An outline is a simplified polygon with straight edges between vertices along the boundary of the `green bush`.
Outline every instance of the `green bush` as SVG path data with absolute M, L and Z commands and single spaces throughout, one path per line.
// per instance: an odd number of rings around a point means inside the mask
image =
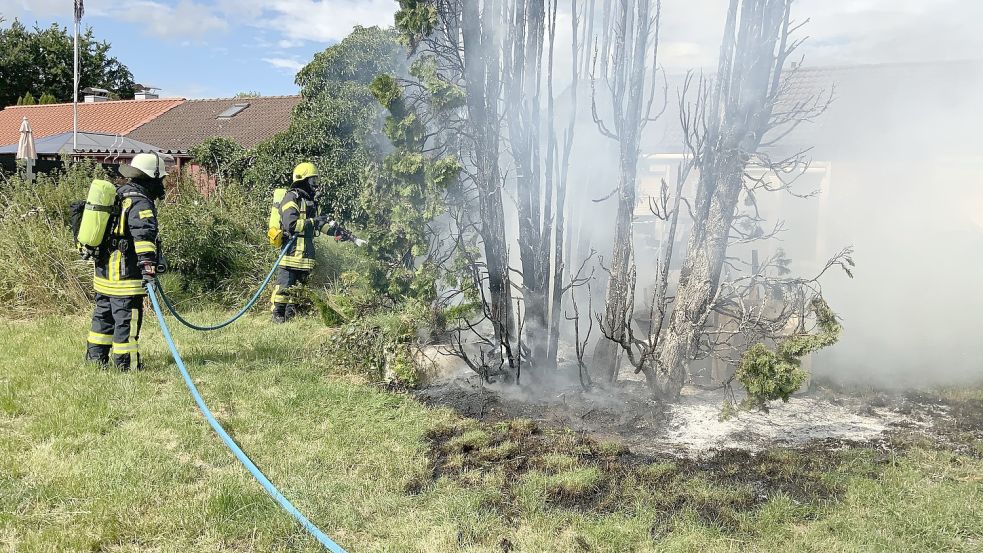
M 66 171 L 49 175 L 38 175 L 33 183 L 15 177 L 5 178 L 0 184 L 0 316 L 22 318 L 53 314 L 69 314 L 88 309 L 92 293 L 92 264 L 80 260 L 68 224 L 70 203 L 84 198 L 93 177 L 106 178 L 100 167 L 91 163 L 72 164 Z
M 159 211 L 163 249 L 172 270 L 180 274 L 180 292 L 197 297 L 202 300 L 228 304 L 235 303 L 252 294 L 267 274 L 276 257 L 276 249 L 268 245 L 265 226 L 268 214 L 268 204 L 244 192 L 232 182 L 208 197 L 200 193 L 190 181 L 182 179 L 180 184 L 160 206 Z
M 322 345 L 321 358 L 334 370 L 344 373 L 361 374 L 373 381 L 389 383 L 411 388 L 419 385 L 422 380 L 421 370 L 414 361 L 413 346 L 431 323 L 432 318 L 429 307 L 419 302 L 409 301 L 398 309 L 381 311 L 352 321 L 335 330 Z
M 213 137 L 207 139 L 197 146 L 193 147 L 189 152 L 196 164 L 205 169 L 208 174 L 220 178 L 222 185 L 231 182 L 241 182 L 249 160 L 249 152 L 233 140 L 222 137 Z
M 790 337 L 779 343 L 774 352 L 763 344 L 755 344 L 746 351 L 736 372 L 736 379 L 747 389 L 748 397 L 746 407 L 766 409 L 767 402 L 779 399 L 786 402 L 792 394 L 798 391 L 809 375 L 801 366 L 801 358 L 809 354 L 836 343 L 843 329 L 836 316 L 822 298 L 817 298 L 812 301 L 811 307 L 817 319 L 818 332 L 811 334 L 801 334 Z
M 21 318 L 53 314 L 70 314 L 89 310 L 92 296 L 92 262 L 80 261 L 69 226 L 70 204 L 85 198 L 89 185 L 94 178 L 108 178 L 101 167 L 89 161 L 69 164 L 64 171 L 38 176 L 33 184 L 16 177 L 4 177 L 0 185 L 0 316 Z M 161 280 L 162 287 L 175 296 L 225 304 L 237 304 L 253 293 L 269 270 L 276 256 L 276 250 L 269 246 L 265 235 L 268 207 L 267 198 L 248 194 L 232 183 L 209 197 L 202 196 L 187 179 L 178 179 L 177 189 L 170 189 L 167 199 L 158 203 L 163 249 L 174 273 Z

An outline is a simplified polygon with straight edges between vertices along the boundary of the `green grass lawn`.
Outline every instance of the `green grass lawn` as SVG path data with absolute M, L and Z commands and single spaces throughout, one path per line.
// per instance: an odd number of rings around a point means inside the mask
M 242 448 L 300 510 L 350 552 L 552 551 L 979 551 L 983 546 L 983 461 L 923 445 L 895 455 L 860 449 L 839 452 L 827 465 L 810 464 L 804 453 L 775 450 L 755 469 L 777 474 L 812 470 L 818 489 L 836 491 L 811 495 L 780 491 L 756 500 L 755 490 L 698 469 L 684 470 L 667 460 L 623 468 L 619 448 L 564 434 L 541 436 L 532 450 L 522 423 L 492 427 L 424 407 L 407 396 L 389 393 L 354 376 L 334 374 L 305 351 L 327 333 L 312 320 L 273 327 L 258 313 L 227 330 L 204 334 L 174 328 L 176 340 L 208 405 Z M 80 362 L 87 323 L 85 318 L 52 318 L 31 322 L 0 321 L 0 549 L 16 551 L 319 551 L 319 545 L 270 499 L 209 428 L 193 402 L 167 352 L 151 314 L 142 339 L 148 370 L 125 374 L 93 368 Z M 207 313 L 197 319 L 220 319 L 219 313 Z

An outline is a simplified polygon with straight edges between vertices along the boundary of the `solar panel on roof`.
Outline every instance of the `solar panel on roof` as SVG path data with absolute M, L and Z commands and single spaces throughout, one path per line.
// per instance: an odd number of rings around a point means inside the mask
M 217 118 L 221 119 L 225 119 L 233 117 L 238 114 L 245 109 L 251 105 L 248 103 L 236 103 L 231 106 L 217 116 Z

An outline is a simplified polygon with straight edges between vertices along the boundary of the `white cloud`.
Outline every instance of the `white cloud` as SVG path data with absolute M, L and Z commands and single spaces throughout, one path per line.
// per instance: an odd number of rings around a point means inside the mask
M 305 64 L 295 59 L 274 57 L 272 58 L 262 58 L 263 61 L 277 68 L 291 71 L 294 74 L 304 67 Z
M 278 48 L 285 49 L 289 49 L 298 47 L 303 45 L 305 41 L 282 39 L 284 40 L 279 40 L 276 44 Z
M 219 9 L 230 17 L 236 17 L 253 26 L 276 30 L 282 35 L 280 41 L 291 46 L 280 46 L 285 48 L 299 45 L 304 41 L 323 43 L 332 43 L 340 40 L 349 34 L 354 26 L 388 26 L 393 24 L 393 15 L 397 7 L 396 0 L 275 0 L 271 1 L 253 0 L 218 0 Z
M 101 17 L 116 19 L 146 30 L 151 35 L 162 38 L 187 38 L 202 39 L 207 33 L 227 30 L 228 24 L 211 5 L 190 0 L 181 0 L 176 3 L 167 3 L 148 0 L 139 0 L 123 3 L 106 0 L 86 0 L 83 26 L 86 18 Z M 67 0 L 0 0 L 0 14 L 9 20 L 17 17 L 28 23 L 56 18 L 70 21 L 73 16 L 73 3 Z
M 229 24 L 212 11 L 212 7 L 187 0 L 181 0 L 175 7 L 156 2 L 146 0 L 127 3 L 125 10 L 120 10 L 117 17 L 147 30 L 152 34 L 162 38 L 188 37 L 202 40 L 210 32 L 226 30 Z
M 16 17 L 29 24 L 33 23 L 35 19 L 43 19 L 59 16 L 71 19 L 73 15 L 73 3 L 60 0 L 0 0 L 0 14 L 9 21 Z M 86 13 L 98 12 L 105 2 L 101 0 L 90 0 L 85 3 Z

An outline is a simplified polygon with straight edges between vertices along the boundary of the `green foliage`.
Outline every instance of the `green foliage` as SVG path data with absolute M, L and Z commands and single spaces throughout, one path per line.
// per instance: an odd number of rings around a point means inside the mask
M 8 28 L 0 29 L 0 84 L 0 107 L 14 104 L 18 99 L 29 93 L 35 99 L 46 93 L 58 101 L 71 101 L 73 94 L 73 39 L 67 28 L 54 24 L 46 28 L 36 26 L 31 30 L 15 19 Z M 80 34 L 80 88 L 97 87 L 109 90 L 111 94 L 121 98 L 133 98 L 133 74 L 110 53 L 110 43 L 96 41 L 91 27 Z
M 428 175 L 428 179 L 434 183 L 434 185 L 442 189 L 446 189 L 457 181 L 463 168 L 457 158 L 448 156 L 434 161 L 427 166 Z
M 437 7 L 433 1 L 421 0 L 399 0 L 400 9 L 395 14 L 396 27 L 400 33 L 400 40 L 405 44 L 413 48 L 425 37 L 431 34 L 438 24 L 438 14 Z
M 372 167 L 368 185 L 363 190 L 360 204 L 372 223 L 367 227 L 374 252 L 392 263 L 389 274 L 390 288 L 402 288 L 402 294 L 419 299 L 434 299 L 436 283 L 440 276 L 436 267 L 426 261 L 418 267 L 416 260 L 429 253 L 432 235 L 429 229 L 429 223 L 444 211 L 446 189 L 457 180 L 461 169 L 459 161 L 451 156 L 437 157 L 425 152 L 427 145 L 426 129 L 417 111 L 410 106 L 394 75 L 380 75 L 372 82 L 371 89 L 377 100 L 390 111 L 383 129 L 395 148 L 383 161 L 381 165 Z
M 315 55 L 314 59 L 296 75 L 304 99 L 297 107 L 289 129 L 256 148 L 253 165 L 244 177 L 249 187 L 265 189 L 284 182 L 294 166 L 301 161 L 311 161 L 318 167 L 322 184 L 318 199 L 326 210 L 342 221 L 366 222 L 358 200 L 368 167 L 384 146 L 377 130 L 380 126 L 381 110 L 369 87 L 378 74 L 396 72 L 401 65 L 404 54 L 392 31 L 375 27 L 356 27 L 350 35 L 340 42 Z
M 189 151 L 195 163 L 204 169 L 211 175 L 217 176 L 225 182 L 232 180 L 241 181 L 248 159 L 248 151 L 233 140 L 222 137 L 210 137 Z
M 266 217 L 263 204 L 250 198 L 235 182 L 206 197 L 188 179 L 180 180 L 178 187 L 159 207 L 163 248 L 172 269 L 180 274 L 180 293 L 193 295 L 207 302 L 236 303 L 253 292 L 276 259 L 274 249 L 264 247 L 266 239 L 262 223 Z
M 768 349 L 764 344 L 758 343 L 749 348 L 744 354 L 736 376 L 749 394 L 747 406 L 751 408 L 764 408 L 768 401 L 779 399 L 787 402 L 790 395 L 798 390 L 808 377 L 807 373 L 802 369 L 798 358 L 787 359 Z
M 34 97 L 30 92 L 26 92 L 22 97 L 18 98 L 16 105 L 21 106 L 25 106 L 36 105 L 37 102 L 35 101 Z
M 411 74 L 419 80 L 428 94 L 430 103 L 436 111 L 451 110 L 465 106 L 466 94 L 463 88 L 442 78 L 437 68 L 436 60 L 431 56 L 423 56 L 414 63 L 411 68 Z
M 402 91 L 393 75 L 386 74 L 381 74 L 376 77 L 370 86 L 370 90 L 379 103 L 383 105 L 386 109 L 393 109 L 393 104 L 402 97 Z
M 38 104 L 44 105 L 57 103 L 59 101 L 53 95 L 45 91 L 38 100 Z
M 262 96 L 261 92 L 255 91 L 245 91 L 236 93 L 233 97 L 237 99 L 248 98 L 257 98 Z
M 80 261 L 68 223 L 71 203 L 84 198 L 92 178 L 106 178 L 101 167 L 90 162 L 68 165 L 68 170 L 47 175 L 39 174 L 33 183 L 15 177 L 0 183 L 0 316 L 26 318 L 49 314 L 66 314 L 88 309 L 92 291 L 91 264 Z
M 808 354 L 833 345 L 838 341 L 842 333 L 842 326 L 826 302 L 821 298 L 816 298 L 811 302 L 811 307 L 817 319 L 818 332 L 814 334 L 805 334 L 792 337 L 783 341 L 778 348 L 781 356 L 785 358 L 800 358 Z
M 429 307 L 420 302 L 408 301 L 398 310 L 379 313 L 355 320 L 338 328 L 327 340 L 320 353 L 331 367 L 349 373 L 361 373 L 373 381 L 384 381 L 411 388 L 420 385 L 422 376 L 420 369 L 414 361 L 410 346 L 417 340 L 422 329 L 428 328 L 431 321 L 432 313 Z
M 728 399 L 724 403 L 721 411 L 718 416 L 718 421 L 723 422 L 729 420 L 737 415 L 738 410 L 732 401 Z
M 745 352 L 735 375 L 748 392 L 748 408 L 766 408 L 767 402 L 779 399 L 787 402 L 790 396 L 798 390 L 809 376 L 801 367 L 801 360 L 804 356 L 836 343 L 841 335 L 842 327 L 835 315 L 823 299 L 817 297 L 810 303 L 817 320 L 818 333 L 810 334 L 801 334 L 790 337 L 781 341 L 774 352 L 761 343 L 754 345 Z

